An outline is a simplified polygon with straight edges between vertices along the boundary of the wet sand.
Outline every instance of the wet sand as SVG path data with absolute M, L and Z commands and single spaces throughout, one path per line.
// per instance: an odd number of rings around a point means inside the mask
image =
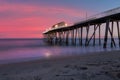
M 31 61 L 29 62 L 15 63 L 0 65 L 0 80 L 120 80 L 120 51 L 109 51 L 107 52 L 102 52 L 90 54 L 84 55 L 79 55 L 73 56 L 50 58 L 41 60 Z

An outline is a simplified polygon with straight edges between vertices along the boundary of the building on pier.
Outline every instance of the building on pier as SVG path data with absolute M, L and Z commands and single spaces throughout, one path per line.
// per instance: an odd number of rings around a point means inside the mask
M 62 22 L 60 22 L 52 26 L 52 28 L 56 28 L 65 27 L 67 26 L 67 22 L 66 24 L 63 20 Z

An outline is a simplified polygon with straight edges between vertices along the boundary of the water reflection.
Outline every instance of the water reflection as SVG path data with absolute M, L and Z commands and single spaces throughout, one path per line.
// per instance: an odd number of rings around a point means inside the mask
M 52 54 L 50 52 L 46 52 L 48 53 L 45 53 L 45 57 L 50 58 Z

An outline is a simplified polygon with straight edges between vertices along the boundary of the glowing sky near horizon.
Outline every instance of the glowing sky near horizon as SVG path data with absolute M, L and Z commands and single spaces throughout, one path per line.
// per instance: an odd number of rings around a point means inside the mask
M 63 21 L 67 22 L 69 25 L 79 21 L 86 16 L 86 11 L 88 15 L 88 16 L 101 12 L 114 8 L 119 7 L 120 5 L 120 0 L 0 0 L 0 38 L 41 38 L 42 36 L 42 32 L 47 28 L 48 28 L 57 23 Z

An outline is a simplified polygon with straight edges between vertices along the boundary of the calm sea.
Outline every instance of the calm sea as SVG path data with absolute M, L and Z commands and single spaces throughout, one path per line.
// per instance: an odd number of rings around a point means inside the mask
M 72 46 L 63 46 L 53 45 L 49 45 L 42 40 L 44 39 L 0 39 L 0 64 L 6 63 L 19 62 L 33 60 L 45 58 L 48 58 L 58 56 L 63 56 L 74 55 L 91 54 L 93 52 L 105 51 L 118 50 L 120 49 L 117 45 L 117 48 L 112 48 L 108 47 L 107 49 L 103 49 L 102 46 L 98 46 L 98 40 L 96 43 L 96 47 L 93 47 L 92 45 L 88 47 Z M 118 44 L 118 40 L 116 38 L 116 44 Z M 109 39 L 108 46 L 110 46 L 110 41 Z M 92 44 L 92 43 L 93 42 L 89 43 Z M 102 41 L 103 43 L 103 40 Z

